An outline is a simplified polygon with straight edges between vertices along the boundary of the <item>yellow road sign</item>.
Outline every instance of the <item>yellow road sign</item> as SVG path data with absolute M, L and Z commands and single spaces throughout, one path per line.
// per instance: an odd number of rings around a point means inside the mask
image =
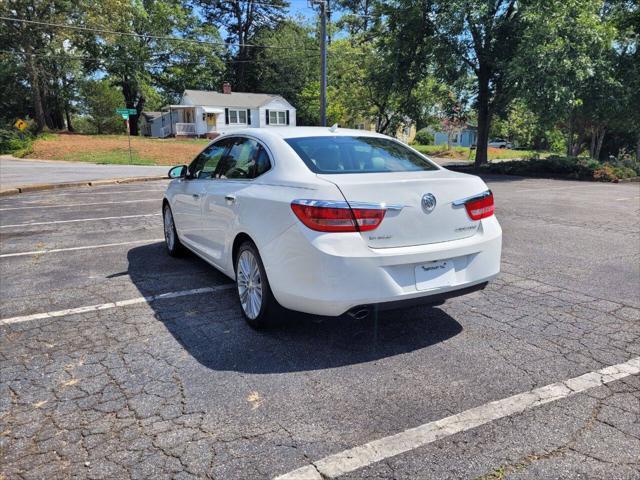
M 14 126 L 18 129 L 22 131 L 24 131 L 28 126 L 27 122 L 21 119 L 18 119 L 14 124 Z

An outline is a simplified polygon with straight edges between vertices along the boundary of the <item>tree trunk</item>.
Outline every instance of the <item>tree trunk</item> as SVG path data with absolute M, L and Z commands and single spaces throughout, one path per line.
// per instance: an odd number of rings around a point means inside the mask
M 144 105 L 144 97 L 138 95 L 137 89 L 127 76 L 124 76 L 121 84 L 126 108 L 131 109 L 135 109 L 137 113 L 129 116 L 129 131 L 130 135 L 136 136 L 139 134 L 138 127 L 138 119 Z
M 135 108 L 137 114 L 129 116 L 129 126 L 131 135 L 138 136 L 139 134 L 138 121 L 141 114 L 143 110 L 145 102 L 145 98 L 142 96 L 140 96 L 135 106 L 131 107 L 127 106 L 127 108 Z
M 599 127 L 597 130 L 598 133 L 594 155 L 593 159 L 599 160 L 600 156 L 600 152 L 602 147 L 603 142 L 606 132 L 606 128 L 604 127 Z
M 37 126 L 36 133 L 40 133 L 46 124 L 46 122 L 42 99 L 38 74 L 33 56 L 29 54 L 27 64 L 28 68 L 28 72 L 30 79 L 36 125 Z
M 596 159 L 595 155 L 596 145 L 597 136 L 596 131 L 598 130 L 594 127 L 591 128 L 591 132 L 590 153 L 590 158 L 595 159 Z
M 571 149 L 571 156 L 576 157 L 579 155 L 582 145 L 584 141 L 584 133 L 580 132 L 582 133 L 579 133 L 577 138 Z
M 489 100 L 489 75 L 482 66 L 478 75 L 479 88 L 478 93 L 478 128 L 476 146 L 477 146 L 476 153 L 475 166 L 477 167 L 488 163 L 488 140 L 490 123 Z
M 74 132 L 74 129 L 71 120 L 69 104 L 67 101 L 65 104 L 65 115 L 66 119 L 67 129 L 70 132 Z
M 568 156 L 572 156 L 573 146 L 574 128 L 574 124 L 573 113 L 571 113 L 569 119 L 569 125 L 566 146 L 566 155 Z

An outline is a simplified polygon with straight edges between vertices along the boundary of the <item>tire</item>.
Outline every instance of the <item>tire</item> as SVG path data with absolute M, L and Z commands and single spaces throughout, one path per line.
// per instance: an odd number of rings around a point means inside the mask
M 163 219 L 165 242 L 168 254 L 173 257 L 179 256 L 184 252 L 184 248 L 179 239 L 176 231 L 175 224 L 170 206 L 166 202 L 163 208 Z
M 243 316 L 248 325 L 255 329 L 261 329 L 270 325 L 281 308 L 272 293 L 267 277 L 266 272 L 257 248 L 253 242 L 245 241 L 239 248 L 235 261 L 236 281 L 239 302 Z

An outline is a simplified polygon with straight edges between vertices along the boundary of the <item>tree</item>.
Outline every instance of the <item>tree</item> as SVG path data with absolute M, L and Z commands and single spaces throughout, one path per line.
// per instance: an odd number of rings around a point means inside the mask
M 522 100 L 516 98 L 510 104 L 500 117 L 494 118 L 491 125 L 490 137 L 495 138 L 505 138 L 515 143 L 516 146 L 527 148 L 537 148 L 537 144 L 545 134 L 540 128 L 540 120 L 538 116 L 532 112 Z
M 87 122 L 94 127 L 96 133 L 100 134 L 109 133 L 121 133 L 123 129 L 123 123 L 121 118 L 115 114 L 115 110 L 121 105 L 122 94 L 118 89 L 113 86 L 113 82 L 108 78 L 104 78 L 100 80 L 89 80 L 83 81 L 80 85 L 80 96 L 82 99 L 81 107 L 84 114 L 88 115 Z
M 509 74 L 520 95 L 526 102 L 528 107 L 547 123 L 558 123 L 564 128 L 567 139 L 567 154 L 575 156 L 579 154 L 590 135 L 597 139 L 599 126 L 607 108 L 608 96 L 607 92 L 614 84 L 609 63 L 607 59 L 612 37 L 612 30 L 600 17 L 603 4 L 601 0 L 569 0 L 548 2 L 536 0 L 522 16 L 523 38 Z
M 333 8 L 343 13 L 337 23 L 338 28 L 342 29 L 346 29 L 349 34 L 350 39 L 354 40 L 368 37 L 368 35 L 361 35 L 371 33 L 375 28 L 380 19 L 375 13 L 376 8 L 379 4 L 379 0 L 337 0 Z
M 309 100 L 309 92 L 304 90 L 312 83 L 318 82 L 319 74 L 319 55 L 313 53 L 316 49 L 319 53 L 319 46 L 310 29 L 290 20 L 281 23 L 274 29 L 262 29 L 256 35 L 253 40 L 256 44 L 277 46 L 282 48 L 259 49 L 255 54 L 255 61 L 251 63 L 249 73 L 252 78 L 255 91 L 282 95 L 297 108 L 297 123 L 303 125 L 316 125 L 317 117 L 311 112 L 315 110 L 304 103 Z M 288 50 L 286 46 L 296 45 L 301 48 Z
M 69 114 L 73 97 L 73 85 L 77 64 L 73 59 L 75 52 L 73 46 L 74 35 L 52 24 L 64 22 L 68 18 L 78 17 L 82 15 L 78 3 L 67 0 L 8 0 L 0 3 L 0 14 L 16 20 L 3 21 L 0 31 L 0 44 L 11 53 L 16 64 L 13 70 L 16 75 L 15 81 L 28 83 L 31 101 L 31 113 L 35 119 L 37 132 L 46 127 L 53 129 L 64 129 L 66 117 L 67 128 L 72 129 Z
M 122 93 L 125 107 L 136 110 L 136 114 L 129 116 L 130 133 L 138 136 L 138 121 L 148 99 L 144 93 L 151 87 L 159 87 L 168 99 L 175 99 L 185 86 L 193 86 L 188 82 L 190 69 L 197 73 L 195 83 L 212 85 L 201 80 L 208 70 L 210 78 L 218 80 L 222 66 L 219 55 L 221 48 L 216 30 L 202 25 L 198 17 L 180 0 L 143 0 L 139 2 L 129 2 L 122 0 L 107 0 L 96 5 L 88 19 L 90 25 L 102 31 L 86 35 L 84 47 L 91 55 L 92 59 L 84 63 L 89 71 L 105 71 Z M 181 32 L 177 37 L 174 32 Z
M 526 1 L 506 0 L 483 1 L 479 0 L 397 0 L 385 9 L 389 22 L 397 26 L 390 32 L 399 38 L 412 38 L 414 42 L 400 41 L 402 46 L 412 45 L 411 53 L 416 56 L 414 71 L 418 72 L 428 65 L 436 66 L 439 75 L 446 81 L 452 82 L 458 77 L 470 74 L 475 78 L 475 103 L 477 112 L 478 128 L 476 166 L 488 162 L 487 151 L 488 137 L 492 115 L 505 107 L 511 95 L 506 74 L 521 37 L 521 13 L 527 8 Z
M 207 21 L 220 28 L 224 28 L 227 33 L 226 42 L 237 44 L 229 50 L 230 56 L 233 60 L 234 88 L 240 91 L 245 91 L 250 87 L 247 72 L 247 64 L 255 54 L 247 44 L 252 43 L 255 35 L 262 29 L 275 29 L 280 22 L 284 20 L 284 12 L 289 3 L 284 0 L 271 0 L 267 2 L 259 0 L 228 1 L 222 0 L 196 0 L 196 4 L 200 7 Z M 286 51 L 294 45 L 289 45 Z

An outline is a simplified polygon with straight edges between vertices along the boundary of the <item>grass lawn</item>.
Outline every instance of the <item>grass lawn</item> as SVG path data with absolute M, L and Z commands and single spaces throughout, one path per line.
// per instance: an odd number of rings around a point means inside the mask
M 26 152 L 25 158 L 52 160 L 60 160 L 106 164 L 130 164 L 127 135 L 45 134 L 35 140 L 30 150 Z M 176 165 L 189 163 L 210 140 L 204 139 L 157 139 L 146 137 L 131 137 L 132 155 L 132 164 L 143 165 Z M 469 147 L 452 147 L 449 151 L 443 145 L 413 145 L 417 150 L 431 156 L 463 161 L 473 161 L 475 154 L 469 157 Z M 527 159 L 537 154 L 541 157 L 549 156 L 546 152 L 489 148 L 489 160 L 508 159 Z
M 470 155 L 470 149 L 467 147 L 460 147 L 452 146 L 449 151 L 445 145 L 411 145 L 417 150 L 424 154 L 436 157 L 464 161 L 471 161 L 475 159 L 475 151 Z M 550 155 L 548 152 L 539 152 L 528 150 L 517 150 L 493 148 L 489 147 L 488 152 L 489 160 L 514 159 L 523 159 L 530 158 L 537 154 L 538 156 L 543 157 Z
M 68 134 L 49 134 L 38 138 L 34 143 L 31 150 L 25 157 L 38 159 L 86 162 L 105 164 L 130 164 L 127 135 L 90 135 Z M 132 157 L 132 164 L 143 165 L 176 165 L 189 163 L 207 144 L 211 140 L 201 139 L 156 139 L 145 137 L 131 137 Z

